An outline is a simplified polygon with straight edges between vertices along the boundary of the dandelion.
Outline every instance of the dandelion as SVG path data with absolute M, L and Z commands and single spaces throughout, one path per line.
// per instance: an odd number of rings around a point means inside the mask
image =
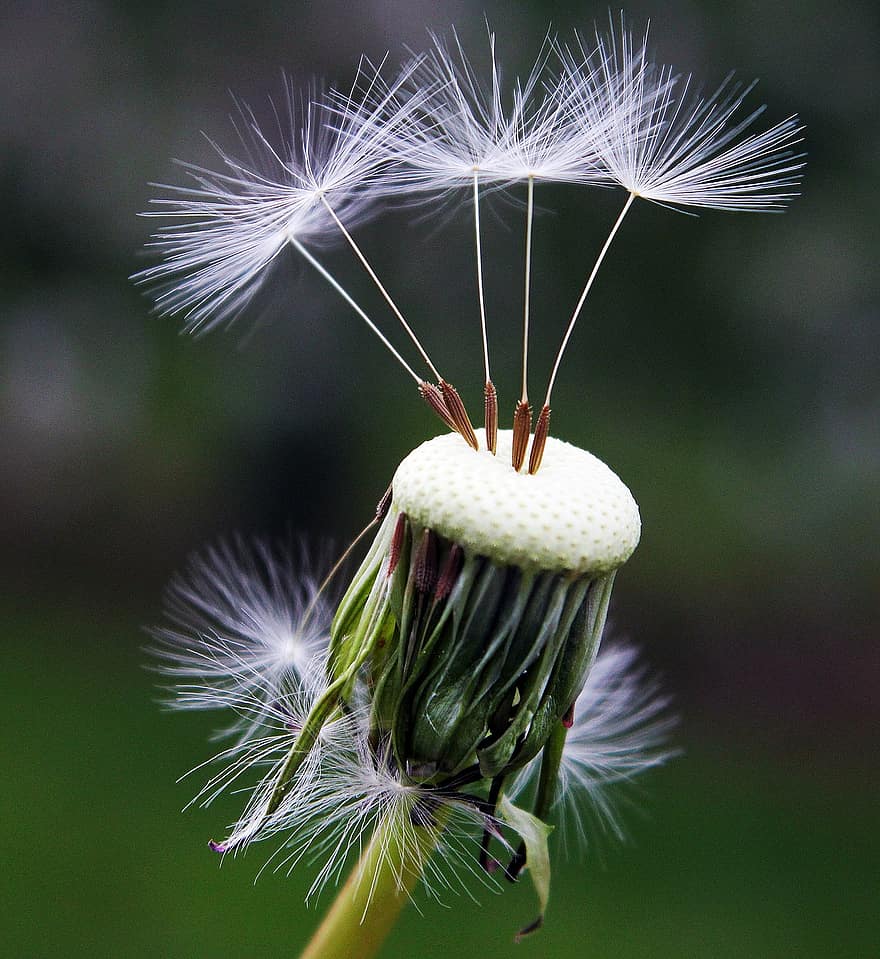
M 623 835 L 612 792 L 670 758 L 668 703 L 626 646 L 599 652 L 615 576 L 640 541 L 641 516 L 630 490 L 602 460 L 549 434 L 551 393 L 571 334 L 614 237 L 637 196 L 666 205 L 738 210 L 776 210 L 793 194 L 802 161 L 790 152 L 801 131 L 794 117 L 762 133 L 750 132 L 760 110 L 736 119 L 746 93 L 727 83 L 712 97 L 691 99 L 689 83 L 655 62 L 622 21 L 589 50 L 580 38 L 568 47 L 548 37 L 529 75 L 506 88 L 491 35 L 488 77 L 474 70 L 456 38 L 412 59 L 390 85 L 364 64 L 350 93 L 311 94 L 301 106 L 288 88 L 286 112 L 277 112 L 278 137 L 269 137 L 246 107 L 240 108 L 244 160 L 221 151 L 222 172 L 186 166 L 195 183 L 157 202 L 172 222 L 158 231 L 153 246 L 165 259 L 136 278 L 156 288 L 159 311 L 183 314 L 192 331 L 235 316 L 245 307 L 282 250 L 290 247 L 317 271 L 388 349 L 450 432 L 428 439 L 400 462 L 374 517 L 321 582 L 262 547 L 219 546 L 201 556 L 168 589 L 168 623 L 154 633 L 159 668 L 176 684 L 174 703 L 184 709 L 226 709 L 234 719 L 220 734 L 232 737 L 194 801 L 206 805 L 226 790 L 248 789 L 245 811 L 213 849 L 232 856 L 267 838 L 278 843 L 267 865 L 283 871 L 310 865 L 317 870 L 312 895 L 357 863 L 304 956 L 373 955 L 420 876 L 434 892 L 457 887 L 466 868 L 515 880 L 527 868 L 539 901 L 539 916 L 523 932 L 540 926 L 549 898 L 551 818 L 575 809 L 574 832 L 587 836 L 591 820 L 616 838 Z M 475 429 L 460 394 L 441 374 L 352 231 L 389 201 L 416 193 L 428 202 L 459 194 L 473 207 L 478 313 L 482 336 L 485 427 Z M 535 186 L 551 179 L 582 187 L 622 185 L 628 197 L 590 271 L 559 348 L 534 431 L 528 393 L 529 300 Z M 526 189 L 521 390 L 510 429 L 499 429 L 497 393 L 490 375 L 480 204 L 485 189 L 512 191 Z M 422 378 L 313 251 L 333 239 L 344 241 L 433 379 Z M 328 598 L 350 555 L 369 534 L 373 539 L 337 602 Z

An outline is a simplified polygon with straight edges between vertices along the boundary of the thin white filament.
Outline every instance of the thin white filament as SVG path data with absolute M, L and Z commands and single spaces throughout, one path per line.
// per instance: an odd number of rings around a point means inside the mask
M 422 345 L 400 310 L 364 255 L 354 239 L 331 207 L 326 198 L 322 194 L 321 201 L 338 227 L 365 269 L 400 322 L 435 377 L 439 382 L 442 378 Z M 418 383 L 422 381 L 417 378 Z
M 336 561 L 322 582 L 305 611 L 302 623 L 303 627 L 308 624 L 318 605 L 319 601 L 339 571 L 349 558 L 353 551 L 365 536 L 379 521 L 378 514 L 360 531 Z
M 614 224 L 600 252 L 584 288 L 565 333 L 551 373 L 544 405 L 549 406 L 553 387 L 561 361 L 569 340 L 588 294 L 606 254 L 630 207 L 637 194 L 630 193 L 622 210 Z
M 532 230 L 534 205 L 533 201 L 534 187 L 534 177 L 528 176 L 526 237 L 524 303 L 523 340 L 522 387 L 521 402 L 528 403 L 527 381 L 529 328 L 530 312 L 530 286 L 531 264 Z
M 477 278 L 482 340 L 486 383 L 490 382 L 491 378 L 490 374 L 486 316 L 482 264 L 481 241 L 481 231 L 480 224 L 478 172 L 475 168 L 473 178 L 473 192 L 475 239 Z
M 363 320 L 417 384 L 422 383 L 422 378 L 417 375 L 396 349 L 374 323 L 365 312 L 341 285 L 312 255 L 300 242 L 291 237 L 290 241 L 292 246 L 306 259 L 343 298 Z

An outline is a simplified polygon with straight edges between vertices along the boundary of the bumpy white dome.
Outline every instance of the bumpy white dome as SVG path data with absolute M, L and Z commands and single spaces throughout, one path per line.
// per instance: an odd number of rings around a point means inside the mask
M 638 508 L 629 490 L 609 467 L 591 454 L 565 442 L 549 437 L 540 470 L 534 475 L 515 472 L 510 464 L 512 431 L 498 431 L 497 457 L 486 451 L 484 435 L 479 431 L 481 450 L 473 451 L 458 434 L 452 433 L 424 442 L 403 460 L 392 479 L 393 507 L 406 513 L 415 523 L 432 529 L 477 554 L 488 556 L 495 562 L 532 569 L 586 573 L 610 572 L 628 559 L 639 542 L 641 526 Z

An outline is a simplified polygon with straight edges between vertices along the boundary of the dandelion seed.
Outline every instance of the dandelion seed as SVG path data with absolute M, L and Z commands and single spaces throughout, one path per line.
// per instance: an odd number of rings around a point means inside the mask
M 237 128 L 245 157 L 238 158 L 214 144 L 225 173 L 182 163 L 196 185 L 192 187 L 166 186 L 172 197 L 153 201 L 161 209 L 144 215 L 171 220 L 147 245 L 164 257 L 164 261 L 133 276 L 134 281 L 155 288 L 158 312 L 184 315 L 188 331 L 197 331 L 238 317 L 268 277 L 268 268 L 288 245 L 293 248 L 329 282 L 417 383 L 422 381 L 381 330 L 310 251 L 344 237 L 353 243 L 348 228 L 369 217 L 378 174 L 387 161 L 381 143 L 408 119 L 418 100 L 392 110 L 394 87 L 388 88 L 368 61 L 364 61 L 349 95 L 332 94 L 322 99 L 314 87 L 300 103 L 287 78 L 285 118 L 276 110 L 277 131 L 274 137 L 260 127 L 252 110 L 240 103 Z M 375 274 L 371 274 L 428 363 L 429 359 Z M 405 70 L 397 84 L 407 79 Z
M 763 106 L 740 118 L 737 114 L 754 84 L 744 88 L 727 79 L 713 95 L 705 98 L 691 92 L 691 79 L 675 76 L 669 67 L 658 67 L 648 55 L 647 34 L 638 46 L 622 14 L 616 31 L 612 20 L 607 37 L 596 31 L 596 48 L 588 52 L 580 39 L 574 47 L 558 48 L 564 76 L 560 94 L 583 131 L 584 149 L 595 155 L 611 181 L 624 187 L 630 193 L 597 257 L 564 334 L 552 368 L 541 413 L 549 418 L 553 388 L 567 345 L 604 259 L 636 197 L 675 207 L 693 206 L 732 211 L 775 211 L 795 195 L 804 159 L 792 150 L 802 138 L 802 126 L 795 115 L 758 134 L 747 132 L 763 111 Z
M 485 418 L 487 446 L 494 454 L 497 441 L 497 393 L 491 378 L 483 276 L 480 213 L 480 191 L 488 186 L 509 187 L 521 181 L 527 184 L 521 396 L 517 408 L 518 443 L 514 444 L 514 469 L 521 468 L 531 423 L 528 399 L 528 362 L 532 237 L 535 182 L 605 183 L 608 177 L 598 163 L 598 154 L 586 149 L 582 126 L 573 120 L 558 85 L 568 80 L 546 77 L 547 60 L 554 45 L 547 38 L 526 81 L 514 83 L 510 107 L 506 109 L 494 35 L 489 33 L 490 80 L 482 81 L 454 34 L 451 46 L 435 35 L 433 53 L 421 59 L 404 88 L 414 100 L 422 90 L 423 106 L 415 112 L 415 123 L 405 125 L 387 146 L 397 156 L 399 172 L 391 171 L 389 178 L 403 190 L 413 189 L 448 195 L 465 188 L 472 192 L 478 293 L 485 376 Z

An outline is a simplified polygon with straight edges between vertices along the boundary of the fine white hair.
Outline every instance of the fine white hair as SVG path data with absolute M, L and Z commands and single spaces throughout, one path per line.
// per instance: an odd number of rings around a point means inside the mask
M 418 107 L 418 98 L 402 101 L 395 92 L 418 65 L 417 59 L 389 86 L 376 67 L 364 58 L 350 91 L 325 93 L 315 84 L 300 96 L 287 76 L 280 106 L 270 102 L 274 123 L 262 126 L 252 108 L 240 102 L 233 125 L 239 141 L 238 154 L 210 141 L 221 163 L 218 171 L 181 162 L 192 183 L 187 186 L 155 184 L 168 195 L 151 200 L 155 209 L 143 215 L 165 221 L 147 246 L 161 255 L 163 261 L 136 274 L 132 279 L 153 289 L 158 313 L 183 315 L 188 331 L 201 330 L 235 318 L 257 293 L 277 257 L 293 242 L 309 248 L 339 241 L 340 233 L 328 206 L 350 226 L 373 214 L 379 173 L 390 160 L 383 145 Z
M 676 76 L 669 67 L 657 65 L 649 56 L 647 31 L 639 43 L 622 15 L 617 28 L 612 19 L 607 36 L 596 30 L 595 45 L 591 50 L 579 36 L 573 45 L 559 47 L 566 104 L 583 131 L 584 148 L 594 154 L 610 179 L 635 195 L 664 205 L 709 208 L 733 211 L 772 211 L 781 209 L 796 193 L 804 161 L 793 149 L 802 139 L 802 126 L 795 115 L 757 133 L 751 129 L 765 107 L 742 111 L 746 98 L 754 86 L 735 83 L 731 75 L 708 97 L 693 91 L 691 77 Z
M 325 657 L 333 605 L 320 590 L 320 581 L 303 549 L 298 556 L 259 540 L 248 541 L 234 536 L 191 556 L 186 569 L 169 582 L 165 597 L 166 623 L 152 630 L 152 652 L 158 660 L 157 670 L 174 682 L 167 702 L 171 708 L 186 710 L 232 709 L 237 720 L 222 733 L 240 736 L 259 723 L 261 708 L 285 724 L 282 707 L 285 697 L 318 688 L 323 682 Z
M 573 723 L 567 734 L 562 755 L 555 805 L 566 829 L 573 828 L 580 841 L 587 842 L 602 832 L 621 840 L 625 838 L 624 828 L 617 811 L 617 801 L 624 796 L 619 787 L 627 787 L 645 772 L 663 764 L 678 753 L 667 745 L 678 718 L 671 712 L 669 699 L 661 693 L 659 684 L 640 662 L 638 648 L 624 644 L 613 644 L 600 651 L 573 708 Z M 533 788 L 539 775 L 541 760 L 539 756 L 520 772 L 511 789 L 512 795 L 519 795 Z

